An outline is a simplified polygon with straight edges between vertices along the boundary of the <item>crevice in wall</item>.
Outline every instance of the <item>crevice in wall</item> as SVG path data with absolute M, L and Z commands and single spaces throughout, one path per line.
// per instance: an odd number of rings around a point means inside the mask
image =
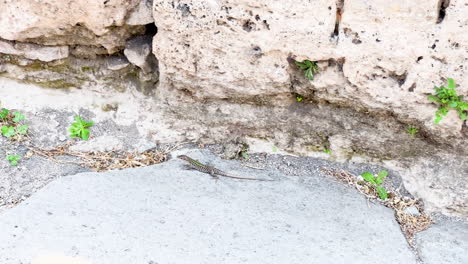
M 133 82 L 137 90 L 146 95 L 153 95 L 159 82 L 159 62 L 153 53 L 152 46 L 153 39 L 159 30 L 154 23 L 150 23 L 143 26 L 146 28 L 144 34 L 136 36 L 127 40 L 123 54 L 130 63 L 136 66 L 138 70 L 132 74 L 128 75 L 129 79 Z
M 149 35 L 154 36 L 158 33 L 158 29 L 155 24 L 156 23 L 151 23 L 146 25 L 145 26 L 145 35 Z
M 329 37 L 338 39 L 339 37 L 339 29 L 341 21 L 341 18 L 343 10 L 344 4 L 344 0 L 337 0 L 336 3 L 336 8 L 335 25 L 334 30 L 331 35 L 331 36 Z
M 395 73 L 391 73 L 390 76 L 393 79 L 397 82 L 400 87 L 403 86 L 406 80 L 408 74 L 406 73 L 408 72 L 404 72 L 404 73 L 399 75 Z
M 446 15 L 446 9 L 449 5 L 450 4 L 450 0 L 440 0 L 438 6 L 438 13 L 437 24 L 438 24 L 442 23 Z
M 140 27 L 143 29 L 139 34 L 128 37 L 122 45 L 111 53 L 106 48 L 92 44 L 82 45 L 78 43 L 66 46 L 48 46 L 39 44 L 19 42 L 4 42 L 2 53 L 0 53 L 0 65 L 2 76 L 37 85 L 45 88 L 62 89 L 80 89 L 89 87 L 93 89 L 100 87 L 107 91 L 123 92 L 130 88 L 134 88 L 138 91 L 148 96 L 153 95 L 157 87 L 159 76 L 158 62 L 152 51 L 152 39 L 157 32 L 157 28 L 154 22 Z

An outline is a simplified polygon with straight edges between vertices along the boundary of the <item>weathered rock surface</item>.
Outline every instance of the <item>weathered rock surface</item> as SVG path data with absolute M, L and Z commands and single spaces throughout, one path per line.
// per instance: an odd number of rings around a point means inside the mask
M 147 94 L 153 93 L 155 84 L 158 82 L 157 61 L 151 53 L 151 37 L 155 32 L 148 33 L 144 25 L 153 22 L 151 10 L 152 1 L 148 0 L 114 1 L 59 1 L 55 0 L 37 1 L 4 1 L 0 2 L 0 70 L 3 76 L 37 84 L 49 88 L 79 88 L 92 87 L 102 91 L 102 86 L 112 87 L 116 91 L 120 92 L 132 87 Z M 129 65 L 129 61 L 118 52 L 125 48 L 127 40 L 134 38 L 137 34 L 148 42 L 144 48 L 136 47 L 132 50 L 145 50 L 143 62 L 137 61 L 137 66 Z M 109 53 L 114 56 L 108 57 Z
M 105 47 L 111 53 L 123 46 L 126 39 L 135 34 L 144 31 L 144 27 L 137 23 L 137 19 L 133 15 L 131 25 L 125 24 L 129 14 L 140 4 L 141 0 L 88 1 L 84 0 L 55 0 L 33 1 L 26 0 L 12 1 L 8 0 L 0 2 L 0 38 L 18 41 L 39 43 L 47 45 L 88 45 Z M 142 24 L 148 22 L 147 18 L 141 20 Z
M 126 24 L 131 25 L 144 25 L 149 24 L 154 22 L 152 11 L 153 0 L 141 0 L 136 8 L 133 9 L 129 15 L 127 21 L 126 19 Z
M 137 66 L 142 69 L 144 73 L 148 74 L 152 72 L 157 72 L 156 65 L 156 60 L 152 52 L 152 36 L 146 35 L 142 36 L 138 36 L 127 41 L 126 46 L 124 50 L 124 54 L 131 63 Z
M 296 1 L 266 1 L 232 0 L 222 2 L 181 0 L 176 6 L 167 0 L 155 0 L 154 5 L 154 16 L 158 31 L 153 43 L 153 49 L 159 61 L 161 81 L 159 88 L 160 98 L 164 98 L 172 108 L 169 112 L 176 121 L 170 124 L 175 129 L 191 128 L 183 136 L 210 140 L 239 139 L 239 135 L 271 139 L 280 147 L 297 153 L 333 147 L 332 157 L 342 160 L 352 159 L 362 155 L 394 160 L 393 167 L 401 172 L 409 189 L 427 202 L 431 211 L 468 215 L 468 195 L 466 191 L 468 128 L 453 110 L 437 126 L 433 121 L 437 106 L 427 99 L 427 95 L 434 92 L 433 87 L 444 85 L 447 78 L 453 78 L 458 82 L 457 93 L 463 95 L 468 94 L 468 51 L 467 23 L 468 6 L 462 1 L 402 1 L 310 1 L 297 5 Z M 318 62 L 320 70 L 313 81 L 308 81 L 294 63 L 305 59 Z M 409 124 L 420 129 L 415 138 L 410 138 L 406 130 Z M 304 98 L 301 103 L 294 102 L 298 94 Z M 192 103 L 189 107 L 181 105 L 181 100 Z
M 465 95 L 468 91 L 467 64 L 468 50 L 461 48 L 468 44 L 466 20 L 468 9 L 464 1 L 451 1 L 445 12 L 444 18 L 440 18 L 439 0 L 397 1 L 345 1 L 341 9 L 341 1 L 311 1 L 298 5 L 296 1 L 267 2 L 231 0 L 222 4 L 209 1 L 182 0 L 175 6 L 169 0 L 155 0 L 154 5 L 154 15 L 159 32 L 154 39 L 154 52 L 160 61 L 162 87 L 173 87 L 179 90 L 188 90 L 195 99 L 226 99 L 258 103 L 258 96 L 268 97 L 270 105 L 284 105 L 293 93 L 339 105 L 344 105 L 376 112 L 391 112 L 404 122 L 415 122 L 442 138 L 456 138 L 458 143 L 465 139 L 463 123 L 452 110 L 439 127 L 433 124 L 435 107 L 427 98 L 427 94 L 433 92 L 433 87 L 445 84 L 444 80 L 450 76 L 459 82 L 458 92 Z M 297 74 L 298 68 L 287 58 L 294 58 L 299 61 L 306 59 L 319 62 L 321 70 L 313 82 L 305 81 L 303 76 Z
M 50 47 L 41 45 L 26 43 L 15 43 L 11 41 L 0 40 L 0 53 L 21 56 L 33 60 L 38 60 L 46 62 L 68 58 L 69 54 L 69 50 L 68 46 L 54 46 Z

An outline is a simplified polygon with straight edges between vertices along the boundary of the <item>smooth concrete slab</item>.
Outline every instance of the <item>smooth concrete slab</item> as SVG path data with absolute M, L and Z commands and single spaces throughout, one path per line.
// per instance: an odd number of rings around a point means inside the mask
M 447 264 L 457 264 L 468 263 L 468 224 L 460 221 L 446 220 L 442 220 L 432 226 L 427 230 L 417 234 L 416 239 L 419 255 L 425 264 L 438 264 L 442 263 Z
M 273 182 L 245 181 L 223 178 L 217 181 L 202 172 L 184 170 L 182 161 L 175 159 L 159 165 L 135 169 L 102 173 L 85 173 L 62 178 L 53 182 L 21 204 L 0 214 L 0 264 L 39 263 L 49 256 L 76 258 L 76 263 L 110 264 L 233 263 L 304 264 L 323 263 L 416 263 L 416 257 L 410 249 L 394 218 L 393 211 L 378 204 L 369 203 L 352 188 L 313 174 L 300 177 L 287 177 L 276 172 L 243 168 L 237 161 L 222 161 L 206 152 L 196 151 L 188 154 L 201 161 L 214 161 L 217 167 L 244 177 L 269 177 L 277 180 Z

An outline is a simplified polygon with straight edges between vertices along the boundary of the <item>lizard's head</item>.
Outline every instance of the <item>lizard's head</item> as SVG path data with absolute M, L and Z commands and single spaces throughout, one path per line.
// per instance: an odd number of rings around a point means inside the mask
M 177 158 L 184 160 L 189 160 L 189 157 L 185 155 L 178 155 Z

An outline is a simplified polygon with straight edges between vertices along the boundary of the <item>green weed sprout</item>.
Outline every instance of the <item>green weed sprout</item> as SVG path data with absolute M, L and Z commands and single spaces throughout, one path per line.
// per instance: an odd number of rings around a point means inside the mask
M 455 81 L 450 78 L 447 81 L 447 87 L 442 86 L 440 87 L 434 86 L 435 94 L 428 95 L 428 99 L 439 104 L 439 107 L 435 114 L 435 118 L 434 123 L 439 124 L 443 117 L 447 115 L 450 109 L 456 110 L 461 120 L 466 120 L 467 118 L 468 102 L 462 100 L 464 96 L 458 96 L 455 89 L 456 87 Z
M 9 138 L 12 137 L 19 135 L 26 135 L 28 131 L 29 126 L 27 125 L 22 125 L 21 122 L 26 119 L 24 115 L 17 111 L 12 114 L 8 109 L 1 109 L 0 114 L 0 123 L 4 123 L 3 124 L 0 128 L 0 133 L 4 136 Z
M 84 140 L 88 140 L 90 135 L 90 130 L 86 128 L 92 127 L 91 126 L 95 123 L 92 121 L 87 121 L 83 120 L 80 116 L 76 116 L 74 117 L 75 121 L 68 129 L 71 138 L 79 137 Z
M 17 166 L 18 162 L 21 158 L 21 156 L 19 155 L 7 155 L 6 159 L 8 160 L 11 166 Z
M 380 198 L 380 199 L 384 200 L 388 198 L 388 194 L 385 188 L 381 186 L 383 183 L 384 178 L 389 174 L 386 170 L 381 170 L 378 174 L 376 178 L 372 173 L 368 172 L 361 173 L 361 177 L 366 181 L 373 185 L 377 192 Z
M 412 136 L 414 137 L 417 132 L 418 134 L 418 128 L 414 127 L 410 125 L 411 126 L 408 126 L 406 130 L 407 132 L 408 133 Z
M 305 60 L 301 62 L 297 62 L 297 61 L 294 63 L 304 71 L 305 77 L 312 81 L 313 79 L 314 81 L 314 74 L 318 73 L 319 69 L 319 68 L 316 62 L 313 62 L 309 60 Z

